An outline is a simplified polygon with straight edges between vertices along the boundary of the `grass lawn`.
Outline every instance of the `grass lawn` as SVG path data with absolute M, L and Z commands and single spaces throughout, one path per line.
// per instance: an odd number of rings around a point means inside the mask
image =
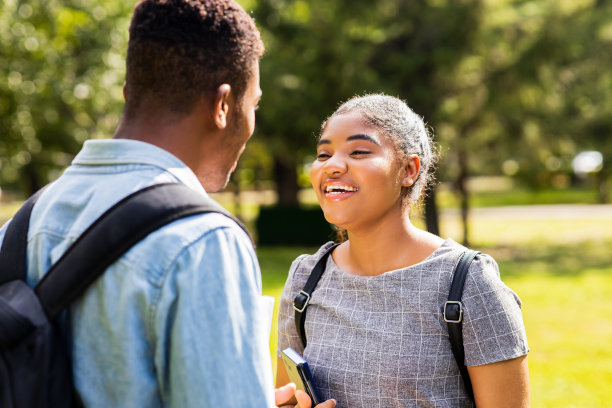
M 495 216 L 491 214 L 473 215 L 471 223 L 473 247 L 491 254 L 497 259 L 503 280 L 518 293 L 523 302 L 523 312 L 530 348 L 529 359 L 533 407 L 610 407 L 609 387 L 612 383 L 612 254 L 612 210 L 607 217 L 573 214 L 567 217 L 536 218 L 504 217 L 503 212 Z M 311 253 L 317 248 L 258 248 L 263 276 L 264 293 L 279 298 L 288 268 L 292 260 L 301 253 Z M 442 217 L 443 235 L 459 239 L 459 226 L 454 218 Z M 270 344 L 272 361 L 275 367 L 276 327 L 274 322 Z
M 485 207 L 532 204 L 556 204 L 560 203 L 573 204 L 594 204 L 598 202 L 598 197 L 597 193 L 594 189 L 581 187 L 563 188 L 543 188 L 539 190 L 533 190 L 518 186 L 511 189 L 485 190 L 480 190 L 476 189 L 470 192 L 470 205 L 474 207 Z M 455 194 L 447 188 L 441 188 L 439 191 L 438 203 L 441 207 L 452 208 L 458 208 L 459 202 Z

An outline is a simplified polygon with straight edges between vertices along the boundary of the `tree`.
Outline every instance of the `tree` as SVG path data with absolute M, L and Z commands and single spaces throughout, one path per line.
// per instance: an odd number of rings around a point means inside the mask
M 354 29 L 357 25 L 355 6 L 352 2 L 317 0 L 313 1 L 259 0 L 254 13 L 256 20 L 262 31 L 268 51 L 261 64 L 263 97 L 257 124 L 258 137 L 264 139 L 273 157 L 279 204 L 297 204 L 298 183 L 296 169 L 309 157 L 314 156 L 315 137 L 323 120 L 334 111 L 340 101 L 369 88 L 368 72 L 360 69 L 367 46 Z
M 449 2 L 444 8 L 435 3 L 383 0 L 373 3 L 363 0 L 309 1 L 260 0 L 255 13 L 259 25 L 263 27 L 265 40 L 269 51 L 262 64 L 262 79 L 265 95 L 258 124 L 259 133 L 267 140 L 275 158 L 277 186 L 281 203 L 297 203 L 297 185 L 294 170 L 306 155 L 305 150 L 309 146 L 314 152 L 314 139 L 311 135 L 317 132 L 320 122 L 335 109 L 336 105 L 354 94 L 383 91 L 403 98 L 430 123 L 435 123 L 441 115 L 439 102 L 443 97 L 461 86 L 447 83 L 453 78 L 447 73 L 470 49 L 480 7 L 478 1 Z M 426 202 L 429 229 L 438 232 L 433 189 Z
M 515 15 L 511 24 L 499 25 L 492 32 L 514 46 L 505 52 L 506 57 L 501 59 L 507 61 L 487 75 L 489 94 L 482 121 L 498 142 L 492 157 L 501 156 L 496 150 L 502 149 L 518 163 L 518 176 L 534 187 L 548 184 L 555 173 L 571 173 L 571 159 L 582 150 L 598 150 L 604 154 L 604 167 L 600 173 L 600 194 L 605 201 L 612 157 L 608 141 L 612 130 L 612 97 L 607 91 L 612 83 L 612 76 L 608 68 L 612 62 L 612 57 L 608 51 L 612 37 L 612 27 L 609 22 L 612 15 L 611 2 L 583 0 L 560 5 L 555 1 L 545 1 L 523 5 L 519 2 L 511 5 Z M 483 40 L 482 47 L 491 50 L 490 55 L 496 55 L 495 47 Z
M 128 20 L 131 6 L 122 1 L 67 0 L 29 1 L 6 0 L 0 11 L 0 46 L 3 51 L 0 57 L 0 134 L 0 182 L 2 186 L 21 188 L 30 194 L 55 177 L 71 160 L 85 139 L 109 136 L 119 121 L 122 97 L 123 66 Z
M 442 101 L 463 91 L 471 85 L 464 77 L 455 75 L 456 68 L 466 56 L 472 53 L 475 34 L 480 27 L 481 5 L 479 0 L 466 1 L 449 2 L 443 7 L 434 2 L 389 1 L 389 7 L 395 11 L 389 14 L 380 25 L 384 30 L 384 38 L 374 49 L 369 59 L 369 66 L 385 81 L 381 84 L 388 93 L 397 94 L 405 100 L 434 127 L 442 121 L 460 123 L 463 119 L 458 115 L 451 117 L 447 116 Z M 425 199 L 425 213 L 427 229 L 432 233 L 439 234 L 438 218 L 435 197 L 435 186 L 427 192 Z M 459 150 L 459 159 L 460 169 L 457 182 L 461 191 L 467 192 L 465 181 L 468 175 L 466 153 L 462 145 Z M 467 200 L 462 205 L 464 217 L 464 228 L 467 228 Z M 467 244 L 467 229 L 463 238 Z M 455 133 L 463 136 L 464 131 Z

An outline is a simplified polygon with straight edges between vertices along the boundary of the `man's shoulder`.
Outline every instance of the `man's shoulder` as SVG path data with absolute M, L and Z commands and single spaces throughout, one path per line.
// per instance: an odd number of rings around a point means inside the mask
M 185 271 L 190 270 L 201 272 L 207 268 L 220 268 L 222 263 L 231 261 L 244 265 L 254 264 L 255 254 L 249 238 L 243 230 L 232 220 L 224 215 L 217 213 L 205 213 L 191 216 L 177 220 L 151 233 L 122 256 L 120 262 L 130 269 L 139 270 L 157 284 L 161 284 L 169 272 L 175 270 Z M 228 258 L 227 253 L 235 254 Z
M 219 212 L 211 212 L 196 214 L 173 222 L 161 228 L 156 232 L 160 237 L 167 236 L 173 239 L 178 239 L 184 242 L 199 240 L 209 236 L 221 236 L 227 239 L 236 239 L 250 241 L 249 237 L 236 221 L 224 214 Z

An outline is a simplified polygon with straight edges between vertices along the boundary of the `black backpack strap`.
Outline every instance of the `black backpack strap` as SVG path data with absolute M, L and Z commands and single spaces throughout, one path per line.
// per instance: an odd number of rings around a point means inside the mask
M 27 200 L 12 218 L 5 232 L 0 253 L 0 284 L 16 280 L 25 280 L 26 275 L 27 247 L 27 240 L 30 218 L 31 213 L 35 203 L 44 189 L 44 187 Z
M 56 317 L 125 252 L 150 233 L 167 224 L 180 218 L 202 213 L 211 212 L 221 213 L 237 222 L 237 220 L 217 203 L 184 185 L 179 183 L 167 183 L 154 185 L 138 191 L 119 201 L 99 218 L 72 244 L 64 254 L 50 269 L 34 289 L 50 319 Z
M 448 301 L 444 305 L 443 317 L 448 326 L 449 335 L 452 351 L 459 368 L 466 390 L 473 402 L 474 400 L 473 391 L 468 371 L 465 365 L 465 356 L 463 343 L 462 330 L 463 311 L 461 300 L 467 273 L 472 262 L 479 252 L 471 250 L 467 250 L 462 255 L 455 269 L 449 293 Z
M 335 244 L 328 247 L 317 262 L 306 283 L 302 291 L 295 297 L 293 307 L 295 311 L 295 321 L 296 329 L 300 337 L 304 347 L 306 347 L 307 342 L 304 324 L 305 322 L 306 309 L 310 301 L 311 296 L 325 270 L 327 260 L 333 249 L 339 245 Z

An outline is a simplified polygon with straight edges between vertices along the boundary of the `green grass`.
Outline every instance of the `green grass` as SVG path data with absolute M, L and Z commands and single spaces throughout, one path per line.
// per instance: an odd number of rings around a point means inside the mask
M 12 202 L 8 203 L 0 203 L 0 226 L 1 226 L 16 213 L 20 206 L 21 206 L 22 202 Z
M 532 190 L 522 187 L 507 189 L 503 189 L 496 191 L 473 191 L 469 194 L 471 207 L 491 207 L 500 206 L 519 205 L 569 204 L 596 204 L 598 200 L 597 192 L 593 189 L 579 188 L 565 188 L 561 189 L 549 188 L 543 188 L 539 190 Z M 459 205 L 458 197 L 453 192 L 446 189 L 440 189 L 437 197 L 439 206 L 443 208 L 457 208 Z
M 501 217 L 472 217 L 473 247 L 493 255 L 499 263 L 502 279 L 522 298 L 524 319 L 530 347 L 529 359 L 532 400 L 533 407 L 610 407 L 609 388 L 612 383 L 612 254 L 612 213 L 607 217 L 589 218 L 588 213 L 581 218 L 520 219 Z M 258 248 L 263 277 L 264 292 L 279 299 L 290 262 L 301 253 L 312 253 L 316 248 L 275 248 Z M 446 217 L 441 224 L 446 235 L 458 240 L 459 225 L 456 219 Z M 275 314 L 270 344 L 272 360 L 275 367 L 276 318 Z
M 506 280 L 508 284 L 520 295 L 524 303 L 523 312 L 531 351 L 529 359 L 533 407 L 610 407 L 608 391 L 612 380 L 612 320 L 608 312 L 612 306 L 612 267 L 603 268 L 586 269 L 574 275 L 526 275 Z

